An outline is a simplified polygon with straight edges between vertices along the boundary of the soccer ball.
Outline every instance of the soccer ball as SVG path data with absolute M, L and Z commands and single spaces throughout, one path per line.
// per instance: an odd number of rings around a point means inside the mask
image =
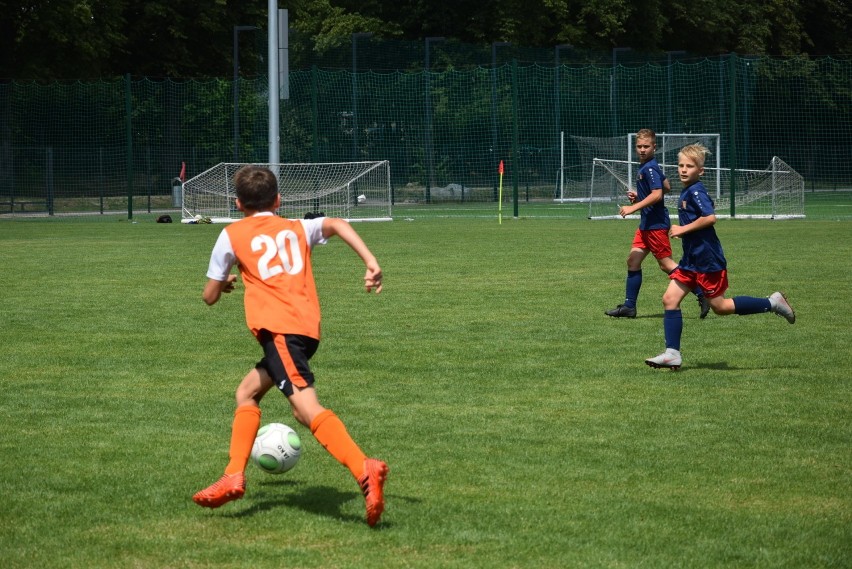
M 301 454 L 301 442 L 298 434 L 289 426 L 279 423 L 271 423 L 260 428 L 251 451 L 251 459 L 263 471 L 272 474 L 280 474 L 291 470 L 297 463 Z
M 366 195 L 362 194 L 357 196 L 357 203 L 360 204 L 365 204 L 367 200 L 367 199 Z

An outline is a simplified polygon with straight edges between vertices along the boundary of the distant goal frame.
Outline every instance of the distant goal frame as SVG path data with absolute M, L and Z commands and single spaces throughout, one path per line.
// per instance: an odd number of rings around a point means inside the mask
M 683 133 L 679 132 L 669 133 L 656 133 L 656 159 L 664 171 L 676 168 L 677 154 L 671 162 L 672 153 L 689 144 L 700 143 L 709 148 L 711 158 L 715 163 L 715 179 L 710 183 L 705 177 L 705 184 L 713 197 L 718 200 L 721 196 L 721 133 Z M 596 137 L 570 136 L 579 151 L 583 172 L 588 176 L 590 164 L 594 169 L 594 159 L 610 160 L 622 160 L 627 166 L 627 179 L 633 181 L 634 167 L 638 172 L 639 165 L 635 150 L 636 132 L 631 132 L 624 135 L 609 137 Z M 566 190 L 565 169 L 565 131 L 560 132 L 559 151 L 560 162 L 558 170 L 554 203 L 569 203 L 586 202 L 590 199 L 591 187 L 582 195 Z M 592 181 L 594 180 L 594 171 L 591 171 Z M 708 170 L 714 169 L 708 163 Z
M 773 156 L 765 169 L 727 168 L 705 168 L 705 172 L 710 173 L 717 185 L 715 189 L 707 188 L 714 200 L 716 216 L 720 218 L 784 220 L 805 218 L 804 202 L 805 184 L 804 179 L 798 172 L 777 156 Z M 588 197 L 589 209 L 588 220 L 623 219 L 617 214 L 618 206 L 627 203 L 626 194 L 632 180 L 624 174 L 614 172 L 612 167 L 617 166 L 624 171 L 630 172 L 629 164 L 625 161 L 594 158 Z M 600 167 L 611 174 L 610 191 L 605 195 L 595 195 L 595 172 Z M 672 211 L 677 212 L 680 191 L 674 183 L 671 192 L 664 197 L 666 206 Z M 734 190 L 734 204 L 731 203 L 732 175 L 735 179 L 738 190 Z M 635 213 L 625 217 L 629 219 L 637 218 L 639 214 Z M 607 213 L 601 214 L 601 208 L 610 209 Z
M 202 220 L 206 223 L 231 223 L 244 217 L 235 204 L 236 195 L 232 176 L 243 166 L 267 167 L 274 172 L 278 181 L 281 204 L 278 212 L 282 217 L 297 218 L 319 215 L 342 218 L 350 222 L 392 220 L 392 194 L 389 160 L 376 161 L 305 163 L 248 163 L 222 162 L 181 183 L 181 222 L 189 224 L 197 223 Z

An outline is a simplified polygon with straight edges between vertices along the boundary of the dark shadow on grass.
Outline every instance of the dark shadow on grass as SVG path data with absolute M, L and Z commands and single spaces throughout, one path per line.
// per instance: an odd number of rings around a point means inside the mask
M 298 481 L 286 480 L 282 481 L 267 482 L 254 485 L 248 483 L 246 495 L 243 499 L 248 501 L 252 504 L 246 508 L 228 515 L 235 518 L 251 516 L 261 512 L 283 507 L 297 508 L 318 515 L 345 521 L 356 521 L 362 518 L 340 512 L 344 503 L 360 497 L 360 493 L 353 491 L 343 491 L 327 486 L 308 486 Z
M 310 513 L 347 522 L 364 522 L 364 516 L 347 514 L 341 511 L 344 504 L 352 500 L 363 500 L 359 491 L 343 491 L 329 486 L 308 486 L 303 482 L 291 480 L 261 482 L 255 485 L 249 483 L 245 499 L 252 503 L 246 508 L 239 511 L 225 514 L 226 516 L 237 518 L 252 516 L 258 513 L 278 508 L 297 508 Z M 396 498 L 386 493 L 386 502 L 398 499 L 416 503 L 422 500 L 409 498 Z M 389 521 L 382 520 L 375 529 L 387 528 L 393 526 Z
M 743 371 L 747 371 L 762 370 L 767 368 L 761 367 L 746 367 L 732 366 L 723 361 L 723 362 L 690 363 L 675 371 L 664 369 L 658 369 L 650 368 L 651 371 L 662 374 L 670 374 L 674 378 L 680 375 L 688 375 L 692 372 L 703 370 L 726 371 L 738 372 Z
M 664 319 L 664 313 L 654 313 L 652 314 L 645 314 L 637 315 L 635 319 Z M 691 315 L 684 313 L 683 316 L 683 320 L 686 321 L 695 320 L 696 322 L 700 321 L 699 315 L 696 313 Z M 712 316 L 712 312 L 711 314 L 708 318 Z
M 628 321 L 646 319 L 662 319 L 664 314 L 660 313 L 658 314 L 637 314 L 637 316 L 633 318 L 620 317 L 616 317 L 604 316 L 609 320 L 617 321 L 615 320 Z
M 762 370 L 768 368 L 762 367 L 749 367 L 731 366 L 726 362 L 711 362 L 691 364 L 687 367 L 682 368 L 679 372 L 682 372 L 686 370 L 693 369 L 697 370 L 706 369 L 718 371 L 745 371 Z

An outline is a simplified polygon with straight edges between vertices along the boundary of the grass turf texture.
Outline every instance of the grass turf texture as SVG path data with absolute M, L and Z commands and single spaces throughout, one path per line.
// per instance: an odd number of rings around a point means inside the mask
M 848 260 L 852 251 L 852 224 L 827 221 L 720 221 L 717 226 L 729 261 L 732 294 L 764 296 L 785 289 L 799 317 L 794 327 L 774 315 L 698 319 L 698 306 L 691 298 L 684 301 L 684 367 L 676 373 L 647 369 L 642 360 L 664 348 L 660 299 L 667 281 L 649 260 L 636 320 L 609 319 L 602 312 L 622 301 L 627 250 L 635 223 L 574 220 L 491 220 L 415 220 L 357 226 L 384 266 L 385 290 L 379 297 L 363 293 L 361 261 L 338 239 L 315 251 L 314 262 L 324 313 L 324 341 L 313 363 L 322 402 L 338 413 L 365 451 L 391 465 L 384 521 L 373 531 L 364 524 L 363 500 L 354 481 L 291 416 L 284 397 L 270 392 L 263 404 L 263 422 L 283 421 L 299 430 L 305 447 L 296 469 L 277 478 L 250 467 L 246 498 L 210 512 L 192 504 L 190 495 L 217 479 L 226 461 L 234 388 L 260 354 L 242 319 L 242 288 L 211 309 L 200 300 L 209 252 L 222 226 L 140 223 L 48 223 L 32 221 L 0 224 L 3 350 L 0 455 L 0 549 L 3 567 L 80 567 L 848 567 L 852 562 L 852 407 Z

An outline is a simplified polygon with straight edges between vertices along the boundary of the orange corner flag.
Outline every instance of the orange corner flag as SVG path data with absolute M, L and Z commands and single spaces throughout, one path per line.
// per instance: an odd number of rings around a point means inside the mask
M 499 174 L 502 175 L 504 174 L 504 164 L 503 160 L 500 160 L 498 170 Z

